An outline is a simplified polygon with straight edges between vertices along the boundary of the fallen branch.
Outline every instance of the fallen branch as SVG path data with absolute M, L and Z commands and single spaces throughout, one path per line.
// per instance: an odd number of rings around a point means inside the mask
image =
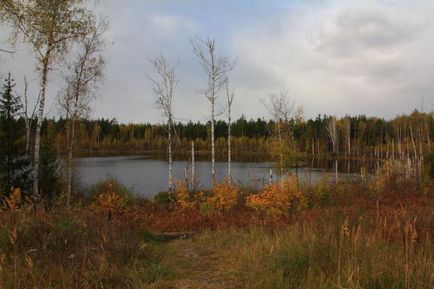
M 162 233 L 154 234 L 154 237 L 159 240 L 163 241 L 167 241 L 179 239 L 186 239 L 191 237 L 196 233 L 194 232 L 164 232 L 166 233 Z

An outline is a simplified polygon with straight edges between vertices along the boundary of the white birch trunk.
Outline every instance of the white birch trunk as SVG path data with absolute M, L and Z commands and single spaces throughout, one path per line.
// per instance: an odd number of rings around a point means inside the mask
M 39 104 L 39 108 L 37 116 L 36 126 L 35 133 L 34 154 L 32 174 L 33 180 L 33 191 L 34 197 L 36 202 L 40 201 L 41 196 L 39 190 L 39 167 L 40 151 L 41 133 L 41 129 L 44 115 L 44 111 L 46 92 L 48 77 L 48 71 L 50 52 L 47 52 L 43 61 L 43 65 L 41 83 L 41 90 Z
M 75 120 L 71 118 L 69 126 L 67 124 L 68 146 L 67 168 L 67 185 L 66 200 L 65 200 L 67 209 L 68 208 L 70 208 L 71 202 L 72 188 L 73 166 L 73 152 L 74 148 L 75 132 Z
M 228 112 L 228 174 L 229 182 L 230 184 L 232 180 L 231 171 L 231 109 L 229 105 Z
M 215 119 L 215 104 L 213 99 L 211 102 L 211 150 L 212 166 L 211 170 L 212 180 L 212 184 L 215 185 L 216 183 L 216 178 L 215 159 L 215 123 L 214 125 Z
M 172 165 L 172 133 L 171 135 L 172 127 L 172 117 L 173 116 L 169 115 L 168 126 L 168 187 L 169 193 L 171 193 L 173 188 Z
M 279 143 L 280 159 L 279 163 L 280 169 L 280 173 L 281 183 L 283 186 L 284 176 L 284 172 L 283 165 L 284 161 L 283 150 L 282 136 L 281 127 L 281 120 L 279 120 L 278 125 L 278 137 Z
M 192 148 L 191 155 L 192 153 L 191 160 L 191 187 L 193 191 L 195 187 L 195 150 L 194 141 L 192 141 Z

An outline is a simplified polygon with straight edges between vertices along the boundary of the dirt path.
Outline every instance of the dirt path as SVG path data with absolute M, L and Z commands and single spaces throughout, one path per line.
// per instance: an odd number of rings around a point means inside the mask
M 211 248 L 204 248 L 191 240 L 179 240 L 168 243 L 166 254 L 164 258 L 165 263 L 169 266 L 174 273 L 174 280 L 158 282 L 152 285 L 148 288 L 157 289 L 175 288 L 184 289 L 223 289 L 242 288 L 236 285 L 226 266 L 223 254 Z

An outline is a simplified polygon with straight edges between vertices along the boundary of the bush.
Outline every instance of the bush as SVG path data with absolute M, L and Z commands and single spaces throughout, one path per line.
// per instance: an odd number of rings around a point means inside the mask
M 214 185 L 211 191 L 211 196 L 206 199 L 206 204 L 210 207 L 211 211 L 219 213 L 219 212 L 226 211 L 232 208 L 237 204 L 239 193 L 238 187 L 234 185 L 227 181 Z
M 173 202 L 173 198 L 171 197 L 169 192 L 158 192 L 153 198 L 154 203 L 161 206 L 168 206 L 172 204 Z
M 256 210 L 265 212 L 271 215 L 284 215 L 306 207 L 306 199 L 298 189 L 296 175 L 293 175 L 281 184 L 273 184 L 265 186 L 263 190 L 257 194 L 252 195 L 247 197 L 246 202 L 246 206 Z
M 91 206 L 94 211 L 99 214 L 106 214 L 111 218 L 114 214 L 118 215 L 123 213 L 125 209 L 127 203 L 127 199 L 124 195 L 120 195 L 115 189 L 115 184 L 109 182 L 107 185 L 107 189 L 96 196 Z
M 131 189 L 126 186 L 113 177 L 111 177 L 107 179 L 100 182 L 99 182 L 91 187 L 89 195 L 91 199 L 97 196 L 102 192 L 112 191 L 116 193 L 117 195 L 122 196 L 129 200 L 131 200 L 135 198 L 134 194 Z

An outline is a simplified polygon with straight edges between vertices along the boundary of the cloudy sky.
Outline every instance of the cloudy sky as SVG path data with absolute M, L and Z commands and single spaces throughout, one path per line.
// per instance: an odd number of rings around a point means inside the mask
M 292 0 L 217 0 L 102 0 L 96 10 L 110 19 L 110 27 L 107 37 L 112 44 L 105 54 L 107 62 L 106 78 L 98 92 L 99 97 L 94 106 L 92 117 L 115 118 L 122 122 L 161 122 L 161 116 L 153 107 L 154 98 L 146 74 L 152 74 L 148 59 L 163 52 L 172 63 L 176 63 L 179 82 L 174 101 L 174 113 L 179 120 L 207 120 L 209 106 L 206 99 L 197 92 L 206 86 L 207 80 L 193 54 L 190 41 L 195 35 L 215 37 L 218 52 L 236 61 L 236 68 L 230 75 L 232 82 L 236 87 L 235 118 L 245 114 L 248 118 L 268 117 L 266 109 L 261 105 L 261 99 L 282 89 L 288 89 L 293 100 L 304 107 L 305 117 L 314 117 L 319 114 L 330 114 L 341 116 L 347 113 L 374 115 L 388 118 L 420 108 L 430 112 L 434 107 L 434 2 L 430 0 Z M 32 82 L 32 96 L 37 94 L 37 77 L 31 51 L 22 46 L 17 46 L 18 51 L 12 58 L 4 54 L 0 55 L 0 73 L 12 72 L 18 82 L 25 74 Z M 48 92 L 48 115 L 57 116 L 57 109 L 54 100 L 60 85 L 57 75 L 61 72 L 54 69 Z M 0 28 L 0 47 L 7 48 L 7 29 Z M 222 109 L 224 98 L 220 97 L 218 106 Z

